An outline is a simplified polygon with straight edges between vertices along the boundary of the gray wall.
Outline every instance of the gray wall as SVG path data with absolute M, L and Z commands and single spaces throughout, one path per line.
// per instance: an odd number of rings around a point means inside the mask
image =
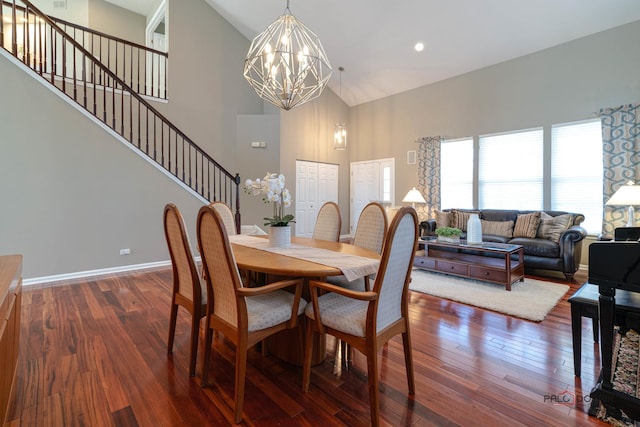
M 202 202 L 192 196 L 117 141 L 103 129 L 89 120 L 4 57 L 0 55 L 0 73 L 3 77 L 2 100 L 0 104 L 0 143 L 2 147 L 0 193 L 4 202 L 0 214 L 0 254 L 22 253 L 25 257 L 23 274 L 25 279 L 169 260 L 162 230 L 162 208 L 169 201 L 176 203 L 183 211 L 195 246 L 195 215 Z M 233 173 L 239 172 L 243 178 L 254 175 L 256 166 L 249 162 L 245 169 L 246 148 L 236 149 L 236 117 L 245 114 L 260 114 L 266 109 L 241 75 L 241 68 L 250 43 L 203 1 L 190 1 L 188 7 L 179 7 L 181 2 L 170 2 L 170 24 L 181 30 L 170 31 L 171 48 L 169 69 L 170 103 L 156 103 L 168 117 Z M 120 248 L 131 248 L 130 256 L 119 256 Z M 118 8 L 107 8 L 113 19 L 117 19 Z M 276 140 L 272 146 L 279 154 L 279 144 Z
M 349 210 L 350 156 L 352 148 L 342 151 L 333 150 L 333 135 L 335 123 L 345 123 L 350 126 L 349 122 L 345 120 L 349 115 L 348 107 L 330 89 L 325 89 L 318 99 L 289 111 L 282 111 L 281 116 L 281 143 L 280 154 L 281 170 L 287 178 L 287 186 L 295 198 L 295 190 L 296 160 L 303 160 L 338 164 L 339 175 L 338 180 L 339 187 L 338 202 L 340 208 L 342 220 L 342 234 L 349 234 Z M 352 144 L 352 128 L 348 128 L 348 143 Z M 368 159 L 375 158 L 375 151 L 370 151 Z M 336 74 L 332 78 L 338 78 Z
M 4 57 L 0 55 L 0 75 L 12 84 L 3 85 L 3 101 L 0 105 L 0 121 L 2 152 L 0 159 L 0 192 L 3 202 L 0 211 L 0 254 L 22 253 L 24 257 L 23 275 L 25 279 L 167 260 L 168 256 L 162 228 L 162 209 L 167 202 L 176 203 L 182 210 L 195 243 L 195 215 L 202 203 L 114 138 L 111 134 L 89 119 Z M 131 248 L 131 255 L 119 256 L 120 248 Z
M 588 118 L 600 108 L 638 101 L 640 94 L 640 57 L 634 53 L 640 36 L 640 21 L 538 53 L 349 109 L 328 89 L 319 99 L 288 112 L 274 112 L 280 123 L 280 141 L 274 140 L 265 152 L 247 149 L 247 140 L 264 136 L 277 139 L 272 117 L 254 120 L 250 117 L 275 111 L 263 105 L 241 76 L 241 69 L 249 42 L 202 1 L 190 1 L 188 7 L 180 7 L 180 2 L 169 2 L 170 99 L 168 104 L 158 104 L 164 113 L 232 172 L 239 172 L 243 179 L 259 177 L 277 167 L 286 175 L 289 189 L 295 193 L 295 159 L 339 164 L 340 184 L 339 201 L 344 221 L 343 233 L 348 229 L 349 207 L 349 162 L 388 157 L 396 157 L 396 203 L 417 181 L 417 167 L 406 165 L 406 151 L 416 149 L 414 141 L 421 136 L 442 135 L 451 138 L 526 128 Z M 90 122 L 0 56 L 0 72 L 5 82 L 0 110 L 0 130 L 3 209 L 0 214 L 0 254 L 17 253 L 25 254 L 25 278 L 37 277 L 156 261 L 168 260 L 161 225 L 161 211 L 166 201 L 175 201 L 184 211 L 193 236 L 195 213 L 201 203 L 113 139 L 101 128 Z M 333 126 L 348 113 L 349 151 L 334 151 L 332 145 Z M 258 223 L 266 213 L 251 196 L 243 196 L 244 223 Z M 127 257 L 117 255 L 121 247 L 130 247 L 133 253 Z
M 464 137 L 543 126 L 548 136 L 551 124 L 587 119 L 601 108 L 640 101 L 640 57 L 637 53 L 637 42 L 640 38 L 640 21 L 464 75 L 380 100 L 351 108 L 352 142 L 351 161 L 367 160 L 373 156 L 396 158 L 396 196 L 402 195 L 417 183 L 417 166 L 406 166 L 406 152 L 416 148 L 415 140 L 420 137 L 441 135 L 450 138 Z
M 330 145 L 331 134 L 342 104 L 329 90 L 318 99 L 282 115 L 282 139 L 281 154 L 282 168 L 293 173 L 294 159 L 332 161 L 340 164 L 340 205 L 344 220 L 348 221 L 348 198 L 341 197 L 348 189 L 348 162 L 392 157 L 396 159 L 395 203 L 399 204 L 404 194 L 418 183 L 417 165 L 406 165 L 406 152 L 418 148 L 414 141 L 424 136 L 464 137 L 543 126 L 548 137 L 551 124 L 587 119 L 601 108 L 640 101 L 640 57 L 637 53 L 637 42 L 640 38 L 640 21 L 633 23 L 523 57 L 386 98 L 349 108 L 349 153 L 331 151 Z M 577 168 L 581 165 L 566 165 Z
M 101 0 L 89 0 L 89 17 L 88 28 L 109 34 L 138 44 L 145 45 L 146 31 L 146 17 L 117 6 L 111 3 Z

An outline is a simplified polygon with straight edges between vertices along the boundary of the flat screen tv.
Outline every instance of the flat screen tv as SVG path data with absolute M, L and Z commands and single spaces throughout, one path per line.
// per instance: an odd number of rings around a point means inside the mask
M 589 247 L 589 270 L 588 275 L 590 284 L 602 285 L 631 290 L 640 291 L 640 243 L 636 242 L 620 241 L 609 241 L 607 242 L 594 242 Z

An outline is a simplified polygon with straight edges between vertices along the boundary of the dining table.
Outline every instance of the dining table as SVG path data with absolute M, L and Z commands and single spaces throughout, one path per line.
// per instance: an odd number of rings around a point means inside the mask
M 234 235 L 229 237 L 238 269 L 254 273 L 253 277 L 263 277 L 258 282 L 266 283 L 286 278 L 303 278 L 303 286 L 302 297 L 310 303 L 308 284 L 309 280 L 323 280 L 330 276 L 344 275 L 350 281 L 373 274 L 377 271 L 381 254 L 348 243 L 293 236 L 290 247 L 270 247 L 267 236 Z M 306 316 L 301 316 L 296 328 L 282 331 L 266 340 L 267 351 L 285 362 L 302 367 L 306 337 Z M 325 336 L 314 336 L 314 350 L 311 361 L 315 365 L 323 362 L 326 356 Z

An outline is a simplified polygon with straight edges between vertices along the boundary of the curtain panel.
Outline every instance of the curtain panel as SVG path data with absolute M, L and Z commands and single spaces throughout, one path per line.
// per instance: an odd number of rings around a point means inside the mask
M 439 136 L 423 137 L 417 140 L 418 146 L 418 187 L 426 201 L 425 205 L 416 207 L 419 219 L 422 221 L 429 219 L 435 218 L 435 211 L 440 209 L 440 205 L 441 201 L 440 196 L 440 163 L 441 143 L 444 138 Z
M 640 104 L 629 104 L 617 107 L 600 109 L 599 114 L 601 118 L 603 142 L 603 171 L 604 175 L 603 192 L 603 204 L 604 208 L 603 225 L 603 233 L 607 235 L 613 235 L 615 227 L 620 227 L 626 224 L 627 207 L 615 206 L 606 206 L 606 203 L 619 187 L 630 181 L 640 184 Z

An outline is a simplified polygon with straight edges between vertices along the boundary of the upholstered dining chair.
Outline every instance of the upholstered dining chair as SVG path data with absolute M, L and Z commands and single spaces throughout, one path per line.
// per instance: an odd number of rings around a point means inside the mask
M 409 207 L 402 207 L 392 221 L 384 244 L 380 265 L 371 291 L 355 291 L 319 281 L 313 281 L 309 283 L 311 299 L 305 310 L 308 319 L 303 370 L 303 391 L 308 392 L 310 384 L 311 362 L 313 342 L 311 338 L 313 333 L 326 333 L 344 341 L 366 356 L 371 419 L 372 426 L 379 426 L 378 363 L 378 350 L 389 340 L 397 334 L 402 334 L 409 394 L 413 394 L 415 390 L 408 310 L 408 289 L 418 236 L 418 224 L 416 211 Z M 319 290 L 324 294 L 320 297 Z
M 215 201 L 208 204 L 213 208 L 219 213 L 223 221 L 226 230 L 228 235 L 237 235 L 237 230 L 233 213 L 230 207 L 226 203 L 219 201 Z M 206 280 L 206 274 L 202 265 L 202 270 L 201 272 L 203 280 Z M 247 276 L 247 280 L 250 280 L 248 273 Z M 200 253 L 200 248 L 198 245 L 198 250 Z
M 228 235 L 234 235 L 238 234 L 234 217 L 233 213 L 230 207 L 225 203 L 221 201 L 215 201 L 210 203 L 210 206 L 214 208 L 220 215 L 222 219 L 226 229 Z
M 326 202 L 320 209 L 316 221 L 313 234 L 313 239 L 318 239 L 338 242 L 339 240 L 341 225 L 341 219 L 339 207 L 335 202 Z
M 356 230 L 352 243 L 353 245 L 376 252 L 380 255 L 382 248 L 387 233 L 388 223 L 386 214 L 382 205 L 375 202 L 371 202 L 365 206 L 360 215 L 357 223 Z M 327 282 L 351 289 L 358 290 L 370 290 L 370 278 L 369 276 L 350 282 L 343 276 L 327 277 Z
M 262 340 L 282 330 L 295 327 L 298 316 L 302 314 L 307 303 L 301 296 L 302 279 L 277 281 L 260 287 L 248 288 L 243 286 L 227 234 L 223 219 L 217 211 L 209 206 L 203 206 L 198 213 L 197 222 L 197 235 L 207 279 L 206 283 L 208 299 L 205 321 L 205 347 L 203 363 L 202 386 L 208 386 L 209 364 L 211 356 L 213 331 L 219 331 L 236 346 L 234 414 L 236 424 L 241 421 L 244 397 L 247 357 L 248 350 Z M 295 293 L 284 291 L 287 287 L 295 287 Z
M 168 353 L 172 354 L 177 319 L 178 307 L 182 306 L 190 313 L 192 318 L 190 344 L 189 375 L 194 376 L 195 372 L 200 322 L 205 313 L 206 303 L 206 288 L 198 273 L 193 257 L 189 240 L 181 213 L 174 203 L 165 205 L 163 218 L 165 235 L 172 263 L 173 277 L 173 284 L 168 343 Z
M 384 209 L 382 205 L 375 202 L 371 202 L 364 207 L 358 219 L 356 230 L 352 243 L 353 245 L 367 249 L 381 254 L 388 227 L 388 220 Z M 334 373 L 339 375 L 342 371 L 343 365 L 348 369 L 352 359 L 352 348 L 339 339 L 336 339 L 334 350 L 335 359 L 334 368 Z M 326 277 L 327 282 L 349 289 L 360 291 L 364 290 L 369 291 L 370 287 L 371 278 L 376 276 L 366 276 L 349 282 L 343 275 Z

